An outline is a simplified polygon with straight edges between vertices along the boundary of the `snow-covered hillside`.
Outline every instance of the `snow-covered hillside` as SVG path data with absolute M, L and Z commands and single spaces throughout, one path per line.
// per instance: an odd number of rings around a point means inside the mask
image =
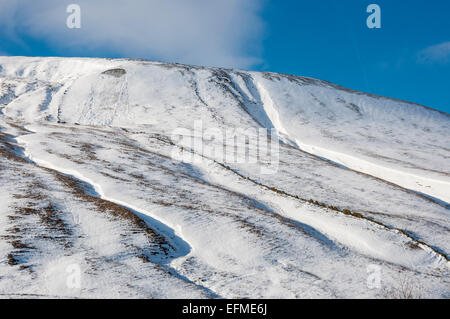
M 324 81 L 287 75 L 200 67 L 136 60 L 0 57 L 0 189 L 0 296 L 146 297 L 231 297 L 235 298 L 386 297 L 394 295 L 405 281 L 422 291 L 424 297 L 449 297 L 450 204 L 450 115 L 418 105 L 349 90 Z M 241 161 L 226 161 L 236 155 L 236 148 L 251 144 L 261 129 L 273 129 L 271 145 L 277 156 L 258 151 L 267 148 L 259 144 Z M 247 130 L 249 139 L 218 139 L 200 132 L 205 131 Z M 73 263 L 81 267 L 81 286 L 76 289 L 67 286 L 65 269 Z M 374 266 L 381 271 L 381 288 L 369 289 L 367 281 Z M 188 153 L 193 161 L 182 160 L 173 155 L 178 152 Z

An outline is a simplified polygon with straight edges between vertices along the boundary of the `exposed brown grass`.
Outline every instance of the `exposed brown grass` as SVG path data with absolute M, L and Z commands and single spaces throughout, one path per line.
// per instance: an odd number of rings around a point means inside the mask
M 11 143 L 11 139 L 14 137 L 10 135 L 0 132 L 0 154 L 2 158 L 5 158 L 9 160 L 22 163 L 28 162 L 24 159 L 20 157 L 15 154 L 15 148 L 13 144 Z
M 168 247 L 171 247 L 170 243 L 166 241 L 164 237 L 158 234 L 146 224 L 146 222 L 141 219 L 133 212 L 122 206 L 106 200 L 86 194 L 81 184 L 76 180 L 71 177 L 52 170 L 46 169 L 48 171 L 52 173 L 57 179 L 59 181 L 64 184 L 71 193 L 85 202 L 95 206 L 96 210 L 110 215 L 117 218 L 128 221 L 130 224 L 146 234 L 151 242 L 155 242 L 165 254 L 168 254 Z
M 10 252 L 7 256 L 7 261 L 8 265 L 13 266 L 17 265 L 19 264 L 19 260 L 11 253 Z

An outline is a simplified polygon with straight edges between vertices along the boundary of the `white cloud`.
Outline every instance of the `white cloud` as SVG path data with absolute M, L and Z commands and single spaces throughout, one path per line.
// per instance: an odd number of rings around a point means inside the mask
M 450 41 L 431 46 L 423 50 L 418 53 L 418 61 L 421 63 L 450 63 Z
M 259 63 L 261 46 L 262 22 L 260 18 L 261 0 L 137 0 L 133 1 L 117 0 L 78 0 L 66 1 L 42 0 L 38 1 L 20 0 L 0 0 L 0 27 L 7 36 L 14 39 L 20 43 L 20 38 L 25 35 L 44 42 L 61 54 L 76 55 L 85 55 L 108 54 L 129 57 L 137 57 L 194 64 L 246 68 Z M 82 29 L 67 29 L 66 24 L 67 14 L 65 9 L 71 2 L 81 5 Z

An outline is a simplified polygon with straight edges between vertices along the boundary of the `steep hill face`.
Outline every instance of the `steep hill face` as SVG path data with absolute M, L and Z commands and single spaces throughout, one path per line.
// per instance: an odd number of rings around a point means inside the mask
M 264 127 L 277 129 L 282 140 L 309 153 L 323 157 L 350 168 L 394 183 L 403 187 L 423 193 L 445 202 L 450 202 L 450 166 L 448 162 L 450 151 L 450 115 L 413 104 L 351 91 L 326 82 L 307 78 L 276 74 L 202 68 L 182 65 L 140 61 L 87 59 L 27 58 L 6 57 L 1 59 L 2 103 L 8 103 L 3 109 L 4 115 L 33 122 L 43 120 L 92 125 L 133 126 L 143 124 L 154 125 L 170 130 L 181 127 L 193 127 L 195 120 L 203 120 L 203 127 Z
M 6 264 L 0 267 L 0 291 L 11 294 L 17 278 L 24 278 L 22 292 L 41 295 L 121 296 L 286 297 L 332 297 L 381 296 L 381 290 L 367 288 L 367 266 L 375 264 L 383 268 L 387 289 L 395 289 L 397 272 L 414 282 L 430 296 L 449 296 L 448 283 L 450 176 L 450 115 L 418 105 L 349 90 L 324 81 L 287 75 L 200 67 L 136 60 L 0 57 L 0 127 L 3 162 L 0 170 L 5 207 L 0 210 L 3 243 L 0 249 Z M 71 260 L 59 262 L 65 246 L 51 249 L 41 233 L 51 232 L 53 224 L 39 214 L 46 209 L 66 231 L 62 236 L 70 243 L 75 262 L 99 271 L 92 276 L 105 279 L 102 285 L 71 290 L 59 283 L 60 276 L 43 292 L 39 283 Z M 277 153 L 267 154 L 265 145 L 251 143 L 268 129 L 272 129 L 271 149 Z M 108 285 L 109 270 L 112 264 L 122 276 Z M 135 272 L 143 275 L 138 284 L 122 289 Z M 161 282 L 163 293 L 148 284 L 150 277 Z M 27 286 L 23 266 L 37 278 Z M 249 145 L 250 149 L 240 161 L 236 150 Z M 107 229 L 117 229 L 126 239 L 111 237 Z M 108 249 L 96 244 L 95 235 L 108 243 Z M 106 231 L 100 235 L 91 229 L 94 223 Z M 173 155 L 189 153 L 190 161 Z M 84 221 L 74 223 L 71 216 L 76 215 Z M 239 129 L 245 130 L 244 139 L 239 140 Z M 35 229 L 33 217 L 43 224 Z M 219 135 L 225 131 L 234 133 L 223 138 Z M 125 247 L 131 243 L 134 248 L 130 254 Z M 16 214 L 26 219 L 6 218 Z M 126 270 L 131 263 L 136 271 Z

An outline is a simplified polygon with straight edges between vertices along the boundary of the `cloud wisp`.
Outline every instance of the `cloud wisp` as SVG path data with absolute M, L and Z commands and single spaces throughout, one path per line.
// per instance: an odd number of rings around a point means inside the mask
M 21 42 L 21 38 L 30 37 L 43 43 L 62 55 L 115 55 L 125 57 L 136 57 L 201 65 L 246 68 L 259 64 L 260 60 L 263 23 L 260 17 L 261 0 L 170 0 L 136 0 L 132 2 L 120 0 L 116 1 L 102 0 L 93 1 L 87 0 L 58 1 L 44 0 L 34 2 L 25 0 L 0 0 L 0 30 L 0 37 L 6 37 L 11 41 Z M 69 29 L 66 25 L 67 14 L 66 9 L 70 3 L 78 4 L 81 8 L 82 29 Z
M 450 63 L 450 41 L 431 46 L 420 51 L 417 56 L 418 62 L 426 64 L 429 63 L 433 63 L 446 64 Z

